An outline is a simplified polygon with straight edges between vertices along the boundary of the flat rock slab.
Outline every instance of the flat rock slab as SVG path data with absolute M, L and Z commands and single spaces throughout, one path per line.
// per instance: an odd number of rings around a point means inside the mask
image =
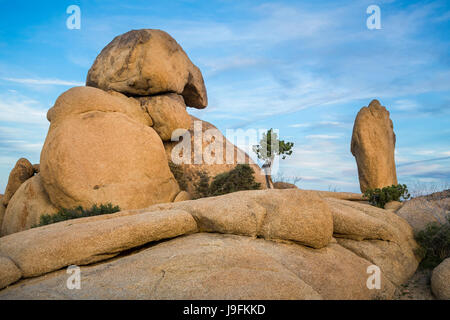
M 163 204 L 151 206 L 148 210 L 156 210 L 179 209 L 191 213 L 196 220 L 200 231 L 205 232 L 212 232 L 260 237 L 267 239 L 276 239 L 296 241 L 304 245 L 315 248 L 325 247 L 331 240 L 333 232 L 333 221 L 330 209 L 325 200 L 321 199 L 315 192 L 296 189 L 267 189 L 236 192 L 220 196 L 180 202 Z
M 331 244 L 326 248 L 318 250 L 309 248 L 293 243 L 281 243 L 241 236 L 204 233 L 198 233 L 163 242 L 128 256 L 98 265 L 81 267 L 81 290 L 68 290 L 66 284 L 69 275 L 63 270 L 37 278 L 24 281 L 0 292 L 0 299 L 323 299 L 364 299 L 387 298 L 392 297 L 395 287 L 383 276 L 381 290 L 369 290 L 366 285 L 367 277 L 366 269 L 371 263 L 336 244 Z
M 28 230 L 0 238 L 0 255 L 8 257 L 19 267 L 25 277 L 37 276 L 73 264 L 87 264 L 106 259 L 112 257 L 125 250 L 151 242 L 174 237 L 187 233 L 196 232 L 197 226 L 194 219 L 189 213 L 178 210 L 159 212 L 150 212 L 125 216 L 117 216 L 111 215 L 101 217 L 104 219 L 92 219 L 85 222 L 65 222 Z
M 20 270 L 24 278 L 37 276 L 72 265 L 85 265 L 113 258 L 123 251 L 145 245 L 154 247 L 98 266 L 122 265 L 134 257 L 142 257 L 140 252 L 152 252 L 153 248 L 163 248 L 146 261 L 145 268 L 161 267 L 148 274 L 141 274 L 143 285 L 161 289 L 160 282 L 168 277 L 167 271 L 174 268 L 173 279 L 163 291 L 152 293 L 143 289 L 107 293 L 102 291 L 84 292 L 79 298 L 99 297 L 103 298 L 188 299 L 253 299 L 359 299 L 388 298 L 393 295 L 395 285 L 403 283 L 414 273 L 418 263 L 413 251 L 416 247 L 411 228 L 406 221 L 392 212 L 356 202 L 327 197 L 320 197 L 316 192 L 293 189 L 279 189 L 242 191 L 216 197 L 155 205 L 145 209 L 123 211 L 118 213 L 66 221 L 13 234 L 0 239 L 0 256 L 8 257 Z M 117 277 L 124 277 L 120 288 L 139 288 L 140 282 L 136 279 L 142 264 L 138 261 L 130 264 Z M 380 268 L 384 289 L 367 292 L 367 267 L 374 264 Z M 149 243 L 198 232 L 198 237 L 187 236 L 155 244 Z M 177 256 L 183 257 L 172 265 L 170 259 Z M 104 285 L 93 280 L 93 288 Z M 202 281 L 204 276 L 216 281 Z

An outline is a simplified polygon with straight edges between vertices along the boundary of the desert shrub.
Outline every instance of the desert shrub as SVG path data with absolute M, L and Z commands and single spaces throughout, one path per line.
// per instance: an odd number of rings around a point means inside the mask
M 53 215 L 45 214 L 40 217 L 40 221 L 38 225 L 34 225 L 33 227 L 37 227 L 46 225 L 67 220 L 80 218 L 114 213 L 120 211 L 119 206 L 114 206 L 110 203 L 107 204 L 93 205 L 91 209 L 84 210 L 81 206 L 71 209 L 63 208 Z
M 254 174 L 254 170 L 247 164 L 239 164 L 233 169 L 227 172 L 222 173 L 215 176 L 210 184 L 210 177 L 203 171 L 197 172 L 198 180 L 194 185 L 195 189 L 195 193 L 194 198 L 196 199 L 205 197 L 216 196 L 239 191 L 260 189 L 261 184 L 255 181 Z
M 202 198 L 204 197 L 208 197 L 209 195 L 209 182 L 210 178 L 207 174 L 207 173 L 203 171 L 199 171 L 198 173 L 197 171 L 198 180 L 194 185 L 195 190 L 194 199 Z
M 380 208 L 384 208 L 385 204 L 391 201 L 398 201 L 402 198 L 406 200 L 410 197 L 407 186 L 405 184 L 401 185 L 394 185 L 382 188 L 382 189 L 378 188 L 374 189 L 369 189 L 364 193 L 364 197 L 369 200 L 369 203 Z
M 208 196 L 214 196 L 221 195 L 233 192 L 245 190 L 251 190 L 260 189 L 261 184 L 256 182 L 254 176 L 254 170 L 247 164 L 239 164 L 233 169 L 228 172 L 222 173 L 215 176 L 209 187 Z
M 433 223 L 428 224 L 426 228 L 416 233 L 415 238 L 420 247 L 417 252 L 420 257 L 423 258 L 421 262 L 420 267 L 424 269 L 432 269 L 441 263 L 446 258 L 450 257 L 450 215 L 448 215 L 446 223 L 443 224 Z
M 187 189 L 187 180 L 183 170 L 181 166 L 176 164 L 171 161 L 169 161 L 168 163 L 171 171 L 179 185 L 180 189 L 186 191 Z

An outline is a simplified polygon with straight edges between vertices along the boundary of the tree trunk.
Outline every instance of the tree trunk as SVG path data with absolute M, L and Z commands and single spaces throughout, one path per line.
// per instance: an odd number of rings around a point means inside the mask
M 266 180 L 266 185 L 268 189 L 274 189 L 274 188 L 273 184 L 271 180 L 271 171 L 272 159 L 266 161 L 263 166 L 264 171 Z

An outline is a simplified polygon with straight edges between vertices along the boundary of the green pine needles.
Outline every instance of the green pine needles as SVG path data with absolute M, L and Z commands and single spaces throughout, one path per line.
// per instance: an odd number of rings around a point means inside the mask
M 410 198 L 410 193 L 409 195 L 407 186 L 404 184 L 402 185 L 394 185 L 382 188 L 382 189 L 378 188 L 374 189 L 369 189 L 364 193 L 364 197 L 368 200 L 370 204 L 384 209 L 385 204 L 391 201 L 400 201 L 401 198 L 405 200 Z

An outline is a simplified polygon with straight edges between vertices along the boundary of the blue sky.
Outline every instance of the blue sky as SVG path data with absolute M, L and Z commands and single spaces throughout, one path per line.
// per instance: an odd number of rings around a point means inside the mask
M 71 87 L 84 84 L 87 71 L 102 48 L 116 36 L 132 29 L 151 28 L 166 30 L 180 43 L 192 60 L 202 71 L 208 92 L 209 106 L 203 110 L 188 110 L 193 114 L 216 125 L 223 131 L 232 128 L 278 128 L 282 138 L 295 142 L 294 155 L 280 163 L 283 176 L 297 176 L 303 178 L 298 184 L 301 188 L 346 191 L 359 191 L 355 160 L 349 151 L 353 122 L 358 110 L 376 97 L 390 111 L 397 137 L 396 159 L 399 183 L 447 185 L 450 179 L 450 5 L 447 1 L 250 1 L 243 0 L 201 1 L 6 1 L 0 0 L 0 194 L 4 191 L 10 171 L 19 157 L 25 157 L 35 164 L 39 162 L 40 151 L 48 129 L 46 113 L 59 95 Z M 66 8 L 73 3 L 81 8 L 81 30 L 69 30 L 66 26 Z M 366 27 L 367 7 L 373 3 L 381 8 L 381 30 L 370 30 Z

